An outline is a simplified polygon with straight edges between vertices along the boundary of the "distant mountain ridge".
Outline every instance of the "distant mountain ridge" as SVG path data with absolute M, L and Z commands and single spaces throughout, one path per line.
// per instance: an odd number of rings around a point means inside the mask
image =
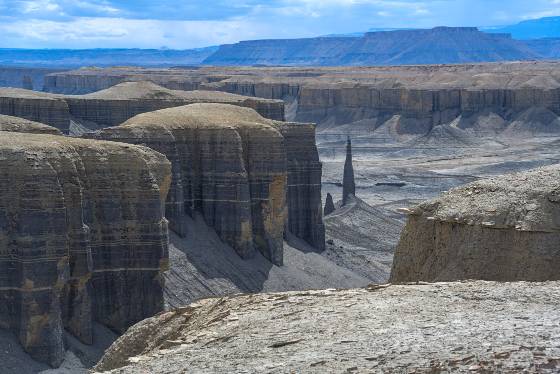
M 513 38 L 523 40 L 549 38 L 560 38 L 560 16 L 558 17 L 548 17 L 523 21 L 514 25 L 498 27 L 489 27 L 481 28 L 482 31 L 490 33 L 507 33 L 511 34 Z
M 549 17 L 536 20 L 525 21 L 516 25 L 478 29 L 473 27 L 438 27 L 431 29 L 372 29 L 365 33 L 335 34 L 311 38 L 255 40 L 204 48 L 186 50 L 156 49 L 87 49 L 81 50 L 43 49 L 37 50 L 0 48 L 0 66 L 34 67 L 64 69 L 91 66 L 105 67 L 112 66 L 170 67 L 177 66 L 218 65 L 248 66 L 259 65 L 314 66 L 334 66 L 438 64 L 560 59 L 560 17 Z
M 484 33 L 473 27 L 438 27 L 431 29 L 401 30 L 391 31 L 369 32 L 360 37 L 325 37 L 301 39 L 266 40 L 244 41 L 234 44 L 220 46 L 218 50 L 203 61 L 204 64 L 216 65 L 375 65 L 429 64 L 529 60 L 535 60 L 544 58 L 524 42 L 513 39 L 509 34 L 497 33 Z

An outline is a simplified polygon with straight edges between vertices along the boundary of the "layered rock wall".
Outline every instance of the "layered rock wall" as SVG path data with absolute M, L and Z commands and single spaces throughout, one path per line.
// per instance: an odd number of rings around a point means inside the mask
M 276 122 L 275 125 L 283 136 L 286 149 L 287 159 L 288 183 L 287 197 L 288 215 L 287 229 L 296 236 L 303 239 L 317 249 L 321 250 L 325 249 L 325 230 L 322 217 L 321 185 L 322 167 L 315 143 L 315 125 L 311 124 Z
M 265 119 L 251 109 L 222 104 L 194 104 L 186 106 L 161 110 L 136 116 L 118 127 L 104 129 L 86 136 L 100 139 L 115 140 L 146 145 L 165 154 L 172 163 L 173 177 L 166 212 L 171 228 L 182 236 L 188 235 L 185 223 L 186 215 L 192 216 L 195 211 L 202 213 L 207 224 L 215 229 L 219 236 L 242 257 L 251 257 L 256 249 L 275 264 L 282 264 L 284 223 L 287 213 L 285 209 L 288 176 L 285 143 L 283 136 L 275 127 L 273 122 Z
M 240 68 L 201 68 L 196 70 L 132 69 L 81 70 L 50 75 L 47 82 L 52 80 L 53 84 L 47 84 L 53 92 L 72 92 L 77 85 L 83 92 L 90 92 L 114 81 L 148 79 L 168 88 L 188 90 L 214 90 L 269 99 L 281 99 L 286 101 L 286 118 L 290 120 L 318 123 L 320 129 L 330 126 L 346 124 L 366 120 L 379 127 L 394 116 L 400 116 L 396 130 L 400 134 L 426 134 L 435 126 L 451 122 L 460 117 L 464 119 L 481 113 L 490 112 L 511 123 L 524 111 L 538 106 L 560 116 L 560 89 L 557 63 L 537 63 L 522 63 L 408 66 L 353 68 Z
M 478 181 L 452 190 L 437 199 L 422 204 L 412 209 L 395 254 L 390 282 L 437 281 L 475 279 L 503 281 L 540 281 L 560 279 L 560 253 L 558 244 L 560 239 L 560 165 Z
M 167 222 L 164 216 L 164 203 L 170 180 L 170 165 L 164 156 L 146 148 L 116 143 L 67 138 L 60 136 L 2 132 L 0 143 L 1 169 L 4 176 L 0 181 L 0 327 L 12 330 L 18 337 L 24 349 L 36 359 L 57 366 L 62 362 L 64 355 L 63 329 L 67 330 L 85 343 L 92 343 L 92 322 L 97 321 L 121 333 L 131 325 L 163 309 L 162 271 L 167 268 Z
M 65 133 L 68 133 L 70 124 L 70 114 L 67 103 L 61 98 L 54 95 L 26 90 L 20 89 L 6 89 L 0 89 L 0 114 L 19 117 L 53 126 Z

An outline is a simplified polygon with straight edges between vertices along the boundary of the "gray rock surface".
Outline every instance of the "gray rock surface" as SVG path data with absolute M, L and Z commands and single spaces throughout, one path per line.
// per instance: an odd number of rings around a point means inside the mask
M 231 372 L 263 373 L 386 372 L 462 372 L 485 373 L 493 372 L 514 373 L 525 372 L 556 373 L 560 368 L 560 333 L 559 320 L 560 286 L 558 282 L 536 283 L 496 283 L 478 282 L 380 286 L 372 285 L 366 289 L 313 291 L 250 295 L 208 299 L 148 319 L 136 325 L 114 343 L 96 367 L 97 372 L 125 373 L 190 371 L 200 373 Z
M 559 248 L 560 236 L 560 163 L 526 172 L 510 174 L 478 181 L 449 191 L 438 198 L 421 204 L 409 210 L 409 217 L 396 251 L 391 274 L 391 282 L 426 281 L 442 281 L 464 279 L 478 279 L 502 281 L 528 280 L 532 281 L 559 280 L 560 252 Z

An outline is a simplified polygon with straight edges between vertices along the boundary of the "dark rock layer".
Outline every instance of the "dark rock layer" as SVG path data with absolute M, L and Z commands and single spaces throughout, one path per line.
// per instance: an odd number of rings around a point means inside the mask
M 57 366 L 64 358 L 63 328 L 85 343 L 92 343 L 92 322 L 97 321 L 121 333 L 131 325 L 163 309 L 163 294 L 161 274 L 167 267 L 167 222 L 163 216 L 163 205 L 170 180 L 170 163 L 160 154 L 146 148 L 115 143 L 66 138 L 59 136 L 2 132 L 0 139 L 1 173 L 0 192 L 0 327 L 12 330 L 18 337 L 23 347 L 35 359 Z

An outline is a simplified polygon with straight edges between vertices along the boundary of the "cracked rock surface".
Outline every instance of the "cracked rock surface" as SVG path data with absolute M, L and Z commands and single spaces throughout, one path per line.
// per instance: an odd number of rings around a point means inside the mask
M 137 324 L 113 344 L 96 368 L 97 372 L 126 373 L 176 373 L 185 371 L 200 373 L 231 372 L 239 373 L 334 372 L 401 372 L 432 373 L 451 371 L 481 373 L 557 372 L 560 367 L 559 282 L 533 283 L 500 283 L 476 281 L 474 282 L 403 285 L 372 285 L 365 289 L 294 292 L 237 296 L 202 300 L 189 306 L 161 314 Z

